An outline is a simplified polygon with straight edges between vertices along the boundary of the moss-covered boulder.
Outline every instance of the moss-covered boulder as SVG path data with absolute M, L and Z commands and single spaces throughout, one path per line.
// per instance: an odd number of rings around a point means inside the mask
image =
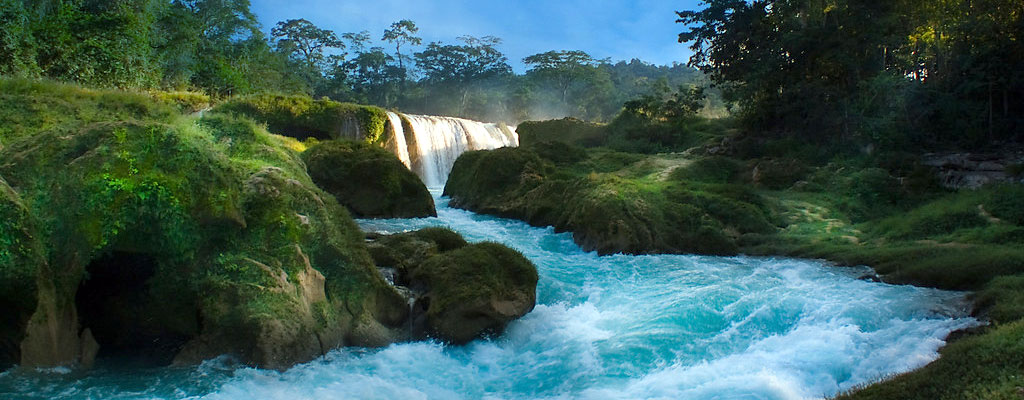
M 408 218 L 436 216 L 433 199 L 423 182 L 392 154 L 382 148 L 361 142 L 345 141 L 329 141 L 317 145 L 304 152 L 301 156 L 307 165 L 309 174 L 317 185 L 333 195 L 355 216 L 367 218 Z
M 480 243 L 470 245 L 429 258 L 411 273 L 410 277 L 412 282 L 422 282 L 428 289 L 424 296 L 427 302 L 426 319 L 428 328 L 433 335 L 442 340 L 459 344 L 487 334 L 500 334 L 508 323 L 523 316 L 534 308 L 538 275 L 534 265 L 520 253 L 497 243 Z
M 651 156 L 593 150 L 577 155 L 578 148 L 561 149 L 567 146 L 560 143 L 541 143 L 526 147 L 464 153 L 455 164 L 443 193 L 452 197 L 450 205 L 479 212 L 520 219 L 537 226 L 552 226 L 559 231 L 572 231 L 575 242 L 585 250 L 606 254 L 693 253 L 719 255 L 735 254 L 738 249 L 737 241 L 743 234 L 772 232 L 776 230 L 769 207 L 753 192 L 732 184 L 700 182 L 683 178 L 682 160 L 658 160 Z
M 535 266 L 519 252 L 497 243 L 468 244 L 456 233 L 444 228 L 428 228 L 418 231 L 388 236 L 372 236 L 370 251 L 378 265 L 392 268 L 393 282 L 401 287 L 414 302 L 409 328 L 413 337 L 427 336 L 451 343 L 461 344 L 486 335 L 501 334 L 508 323 L 528 313 L 535 305 L 538 276 Z
M 18 116 L 23 134 L 10 134 L 0 154 L 0 218 L 0 300 L 5 308 L 0 353 L 24 366 L 86 365 L 96 357 L 127 355 L 158 365 L 196 362 L 228 352 L 257 367 L 282 368 L 309 360 L 342 345 L 379 346 L 398 340 L 409 310 L 403 297 L 380 276 L 366 250 L 362 234 L 345 209 L 312 182 L 298 153 L 282 138 L 271 134 L 250 120 L 211 112 L 201 120 L 146 117 L 122 121 L 119 113 L 100 113 L 77 125 L 38 116 Z M 25 92 L 40 99 L 66 92 L 67 88 L 28 87 Z M 83 96 L 84 105 L 103 100 L 107 95 Z M 11 123 L 0 115 L 0 127 Z M 162 106 L 136 99 L 151 108 Z
M 336 102 L 325 98 L 316 100 L 306 96 L 297 96 L 264 94 L 234 98 L 215 107 L 213 111 L 241 114 L 267 124 L 271 132 L 300 139 L 315 138 L 322 140 L 333 139 L 349 139 L 381 145 L 388 140 L 385 128 L 387 117 L 386 111 L 378 107 Z

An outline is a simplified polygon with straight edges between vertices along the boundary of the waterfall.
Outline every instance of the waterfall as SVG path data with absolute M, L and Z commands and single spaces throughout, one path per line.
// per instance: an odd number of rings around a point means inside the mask
M 401 115 L 389 112 L 388 116 L 397 149 L 391 149 L 402 162 L 420 177 L 428 187 L 436 187 L 444 185 L 455 161 L 464 151 L 479 150 L 518 146 L 518 136 L 514 128 L 502 124 L 486 123 L 459 118 L 417 115 Z M 407 130 L 401 123 L 402 116 L 408 121 L 411 129 Z
M 387 112 L 388 120 L 392 130 L 392 136 L 394 139 L 394 149 L 392 149 L 397 157 L 408 167 L 411 167 L 411 161 L 409 156 L 408 147 L 401 118 L 397 113 L 391 112 Z

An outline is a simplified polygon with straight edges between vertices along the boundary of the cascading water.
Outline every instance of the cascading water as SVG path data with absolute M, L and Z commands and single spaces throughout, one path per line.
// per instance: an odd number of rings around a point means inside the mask
M 866 270 L 829 267 L 821 262 L 778 258 L 716 257 L 666 255 L 602 257 L 581 251 L 569 234 L 447 207 L 447 199 L 437 198 L 439 218 L 361 221 L 367 231 L 396 232 L 442 225 L 462 233 L 468 241 L 499 241 L 520 250 L 537 265 L 540 277 L 536 310 L 510 325 L 503 336 L 455 347 L 429 342 L 395 344 L 382 349 L 341 348 L 315 361 L 281 372 L 247 368 L 221 358 L 190 368 L 128 368 L 106 364 L 87 374 L 47 374 L 14 370 L 0 373 L 0 399 L 207 399 L 212 400 L 289 399 L 800 399 L 825 397 L 881 377 L 919 367 L 936 358 L 945 337 L 951 331 L 978 324 L 966 314 L 963 294 L 909 286 L 897 286 L 855 279 Z
M 399 160 L 408 167 L 412 165 L 409 154 L 408 147 L 402 122 L 401 116 L 393 112 L 387 112 L 389 124 L 392 130 L 391 134 L 395 141 L 394 151 Z
M 399 114 L 388 112 L 389 124 L 392 128 L 391 134 L 395 137 L 396 156 L 421 178 L 428 187 L 438 187 L 443 186 L 456 159 L 464 152 L 470 150 L 479 150 L 518 146 L 518 136 L 515 129 L 501 124 L 486 123 L 457 118 L 419 115 L 403 115 L 412 129 L 408 131 L 404 128 Z

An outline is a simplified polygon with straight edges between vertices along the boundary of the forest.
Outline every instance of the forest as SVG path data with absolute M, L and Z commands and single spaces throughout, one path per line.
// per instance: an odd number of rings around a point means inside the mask
M 99 87 L 196 91 L 219 97 L 267 92 L 308 95 L 435 115 L 448 115 L 512 123 L 533 119 L 571 117 L 604 122 L 616 117 L 623 102 L 661 88 L 703 87 L 709 84 L 701 73 L 683 64 L 658 66 L 635 59 L 615 62 L 575 50 L 554 50 L 538 53 L 522 60 L 529 67 L 525 74 L 515 74 L 501 49 L 502 38 L 462 36 L 449 43 L 423 43 L 414 20 L 399 20 L 383 32 L 337 32 L 320 28 L 304 18 L 280 21 L 265 32 L 250 8 L 249 0 L 73 0 L 1 0 L 0 13 L 0 75 L 38 77 Z M 725 113 L 723 104 L 711 95 L 708 112 Z
M 901 149 L 916 148 L 992 148 L 1024 139 L 1024 3 L 1014 0 L 863 1 L 855 0 L 706 0 L 702 10 L 680 11 L 679 22 L 688 26 L 678 38 L 695 52 L 689 63 L 707 73 L 713 82 L 726 90 L 726 98 L 736 103 L 748 131 L 779 138 L 800 138 L 823 146 Z

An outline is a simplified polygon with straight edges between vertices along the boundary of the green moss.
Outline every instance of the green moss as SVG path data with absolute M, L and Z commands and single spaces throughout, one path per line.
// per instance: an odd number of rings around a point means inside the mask
M 437 245 L 438 251 L 443 252 L 454 250 L 468 245 L 465 239 L 458 233 L 448 228 L 440 227 L 429 227 L 411 233 L 417 237 L 427 241 L 433 242 Z
M 738 250 L 735 241 L 743 233 L 775 231 L 769 209 L 755 193 L 731 185 L 691 184 L 668 178 L 669 172 L 678 166 L 679 160 L 605 150 L 587 150 L 585 159 L 577 157 L 557 160 L 557 164 L 537 149 L 542 146 L 466 153 L 457 160 L 444 192 L 452 197 L 452 205 L 482 212 L 523 219 L 531 224 L 572 231 L 576 242 L 588 251 L 595 250 L 602 254 L 619 253 L 677 253 L 734 254 Z
M 44 131 L 55 130 L 73 130 L 90 123 L 106 121 L 146 120 L 169 122 L 180 116 L 174 107 L 167 103 L 155 100 L 147 94 L 137 93 L 88 89 L 72 85 L 25 79 L 10 79 L 0 78 L 0 149 L 22 139 Z
M 499 333 L 509 320 L 520 317 L 533 308 L 535 300 L 538 276 L 535 266 L 519 252 L 497 243 L 486 242 L 468 245 L 431 257 L 410 272 L 410 280 L 423 283 L 428 288 L 429 306 L 426 312 L 428 323 L 440 339 L 457 343 L 464 343 L 483 333 Z
M 332 194 L 355 215 L 361 217 L 405 218 L 436 216 L 432 197 L 420 179 L 410 171 L 392 154 L 381 148 L 361 142 L 339 141 L 327 141 L 314 146 L 302 154 L 314 182 Z
M 58 85 L 3 81 L 0 117 L 19 128 L 3 131 L 4 138 L 15 138 L 0 149 L 0 174 L 7 180 L 0 190 L 0 214 L 15 210 L 23 216 L 0 219 L 0 257 L 12 251 L 23 252 L 30 239 L 39 241 L 38 256 L 31 265 L 49 265 L 59 304 L 71 304 L 87 266 L 101 255 L 115 253 L 142 254 L 157 260 L 157 270 L 146 290 L 169 312 L 159 323 L 180 331 L 189 319 L 201 314 L 203 336 L 222 339 L 224 347 L 194 350 L 201 357 L 236 351 L 249 362 L 278 367 L 314 356 L 307 343 L 319 329 L 339 331 L 327 345 L 340 345 L 353 320 L 373 320 L 392 308 L 402 311 L 405 305 L 374 268 L 357 225 L 333 197 L 314 186 L 299 155 L 284 138 L 271 134 L 249 119 L 213 112 L 198 120 L 188 119 L 150 97 L 113 91 L 90 91 Z M 17 288 L 31 290 L 37 272 L 7 267 L 29 265 L 4 262 L 2 280 L 17 280 Z M 326 305 L 309 305 L 318 294 L 301 283 L 316 279 L 310 268 L 325 276 Z M 18 342 L 15 337 L 3 335 L 0 347 Z M 4 201 L 16 189 L 21 198 L 14 203 Z M 33 301 L 33 295 L 18 296 L 21 302 Z M 326 327 L 322 321 L 335 321 L 338 325 Z M 4 295 L 18 291 L 1 289 Z
M 429 227 L 417 231 L 383 236 L 372 236 L 369 245 L 370 253 L 376 265 L 383 267 L 396 267 L 400 273 L 404 275 L 415 269 L 427 259 L 437 254 L 461 248 L 468 244 L 461 235 L 447 228 L 439 227 Z
M 4 368 L 18 362 L 19 346 L 26 325 L 36 306 L 36 275 L 43 262 L 43 252 L 35 230 L 35 225 L 17 193 L 0 176 L 0 309 L 5 310 L 0 317 L 0 368 Z
M 315 100 L 306 96 L 271 95 L 267 94 L 234 98 L 216 107 L 214 111 L 241 114 L 267 124 L 272 132 L 302 140 L 311 137 L 323 140 L 345 138 L 381 145 L 388 139 L 385 135 L 386 111 L 377 107 L 335 102 L 327 99 Z
M 711 156 L 697 159 L 687 166 L 678 168 L 672 172 L 672 179 L 683 181 L 690 181 L 719 184 L 732 183 L 738 180 L 741 174 L 745 169 L 744 165 L 738 161 L 727 157 L 719 156 Z

